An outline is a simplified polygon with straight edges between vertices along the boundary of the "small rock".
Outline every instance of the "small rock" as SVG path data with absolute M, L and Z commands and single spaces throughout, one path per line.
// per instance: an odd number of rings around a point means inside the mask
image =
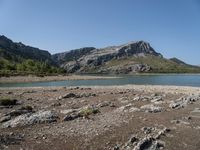
M 60 102 L 56 102 L 52 104 L 51 105 L 51 106 L 56 107 L 57 106 L 61 106 L 61 103 Z
M 129 112 L 139 112 L 140 110 L 140 109 L 135 107 L 131 107 L 129 110 Z
M 154 103 L 157 102 L 158 102 L 163 100 L 161 96 L 157 96 L 159 97 L 155 97 L 155 98 L 150 101 Z
M 149 104 L 142 106 L 139 108 L 147 112 L 153 113 L 157 113 L 162 111 L 164 109 L 162 107 L 156 106 L 152 104 Z
M 81 116 L 77 113 L 73 113 L 71 114 L 66 115 L 63 119 L 63 121 L 70 121 L 75 119 Z
M 61 97 L 64 98 L 76 98 L 80 97 L 73 93 L 69 93 Z
M 0 118 L 0 123 L 2 123 L 10 120 L 11 118 L 11 116 L 9 115 L 7 116 L 3 116 L 5 117 Z
M 154 128 L 150 127 L 143 127 L 141 130 L 146 134 L 150 134 L 153 130 L 156 130 Z

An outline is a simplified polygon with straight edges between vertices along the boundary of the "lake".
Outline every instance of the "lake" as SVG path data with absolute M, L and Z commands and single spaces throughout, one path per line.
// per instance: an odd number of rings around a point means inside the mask
M 106 86 L 111 85 L 124 85 L 128 84 L 145 85 L 168 85 L 185 86 L 189 86 L 200 87 L 200 74 L 160 74 L 155 75 L 126 75 L 116 76 L 121 78 L 106 79 L 84 80 L 56 81 L 35 82 L 29 83 L 0 83 L 0 87 L 33 87 L 52 86 L 80 86 L 84 85 L 85 86 L 98 85 L 102 85 Z

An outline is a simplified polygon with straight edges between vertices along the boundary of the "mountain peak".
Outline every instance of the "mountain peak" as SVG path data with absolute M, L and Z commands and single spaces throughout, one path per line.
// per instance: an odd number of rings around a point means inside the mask
M 125 53 L 129 55 L 142 54 L 140 53 L 145 54 L 149 54 L 162 57 L 162 55 L 161 54 L 156 52 L 151 46 L 148 42 L 144 41 L 140 40 L 142 41 L 132 41 L 126 44 L 120 46 L 121 51 L 125 51 L 122 53 Z

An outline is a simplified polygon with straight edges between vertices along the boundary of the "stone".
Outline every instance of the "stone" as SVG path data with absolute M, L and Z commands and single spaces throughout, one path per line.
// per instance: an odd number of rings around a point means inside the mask
M 52 103 L 51 106 L 56 107 L 57 106 L 61 106 L 61 103 L 59 102 L 54 102 L 56 103 Z
M 42 123 L 49 123 L 57 121 L 58 117 L 54 112 L 50 111 L 39 111 L 35 113 L 30 113 L 21 115 L 2 124 L 2 128 L 15 127 L 21 127 L 29 125 L 37 124 Z
M 194 102 L 198 101 L 200 99 L 199 96 L 194 95 L 190 96 L 182 97 L 174 101 L 171 101 L 171 103 L 169 105 L 170 108 L 174 109 L 178 109 L 186 107 L 188 104 L 192 104 Z
M 63 119 L 63 121 L 70 121 L 75 119 L 81 116 L 77 113 L 70 113 L 72 114 L 67 114 Z
M 110 105 L 110 102 L 106 101 L 103 102 L 98 104 L 97 107 L 106 107 Z
M 129 112 L 139 112 L 140 110 L 140 109 L 135 107 L 131 107 L 129 110 Z
M 161 147 L 165 147 L 164 146 L 163 142 L 157 141 L 156 141 L 152 138 L 150 137 L 146 137 L 144 138 L 137 143 L 137 145 L 132 149 L 135 150 L 159 150 Z
M 145 112 L 156 113 L 160 112 L 164 109 L 162 107 L 153 105 L 154 104 L 148 104 L 143 106 L 142 106 L 139 108 L 145 111 Z
M 69 93 L 61 97 L 64 98 L 75 98 L 79 97 L 75 94 L 73 93 Z
M 150 134 L 154 129 L 155 131 L 155 128 L 149 127 L 143 127 L 141 130 L 146 134 Z
M 10 120 L 11 118 L 11 116 L 9 115 L 5 116 L 4 116 L 0 118 L 0 123 L 2 123 Z
M 156 96 L 158 97 L 155 97 L 150 101 L 154 103 L 157 102 L 163 101 L 163 100 L 161 96 Z

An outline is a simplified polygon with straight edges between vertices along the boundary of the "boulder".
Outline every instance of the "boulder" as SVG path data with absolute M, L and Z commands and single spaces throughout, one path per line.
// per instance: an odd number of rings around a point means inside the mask
M 35 113 L 30 113 L 21 115 L 2 124 L 2 128 L 15 127 L 20 127 L 30 125 L 41 123 L 48 123 L 55 122 L 58 118 L 58 117 L 54 112 L 50 111 L 39 111 Z

